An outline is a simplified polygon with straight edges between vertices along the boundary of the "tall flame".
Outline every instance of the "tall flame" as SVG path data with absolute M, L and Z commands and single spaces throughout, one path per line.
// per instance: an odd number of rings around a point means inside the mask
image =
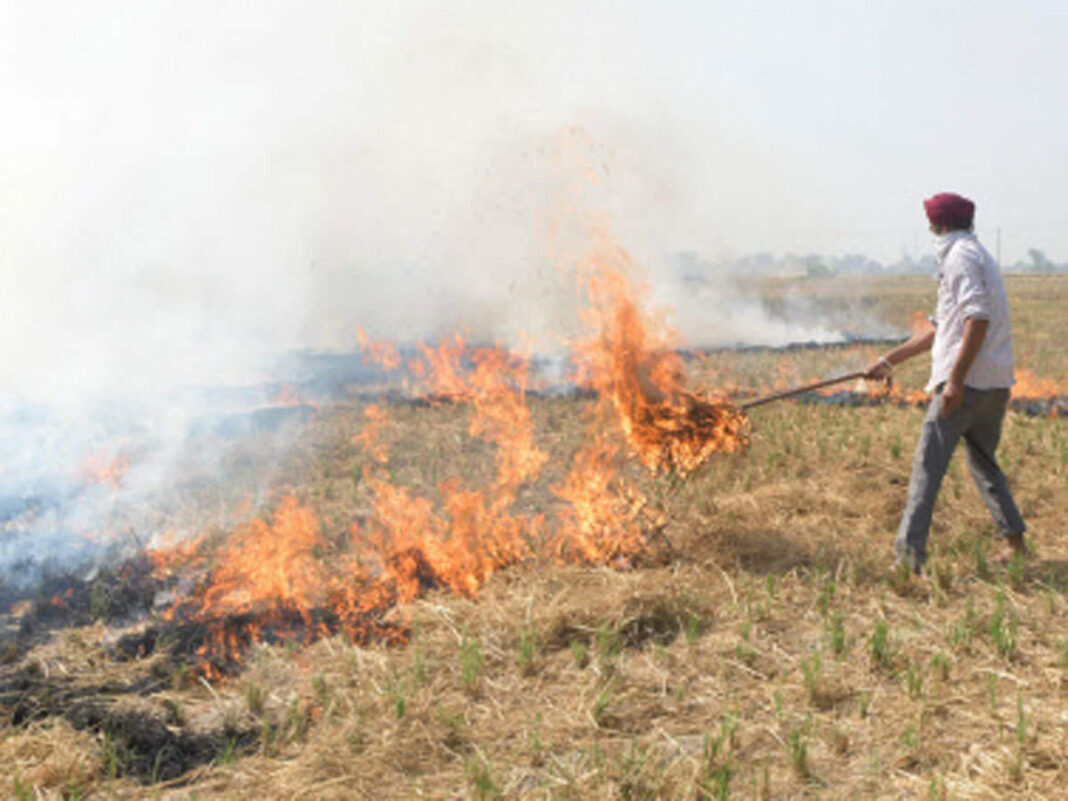
M 702 466 L 716 451 L 733 451 L 748 445 L 749 423 L 744 414 L 725 400 L 703 399 L 685 388 L 685 365 L 675 349 L 675 335 L 642 312 L 639 294 L 625 274 L 634 268 L 628 254 L 601 234 L 595 237 L 595 248 L 587 261 L 586 291 L 590 301 L 582 313 L 588 335 L 577 347 L 582 377 L 611 406 L 630 450 L 646 468 L 656 471 L 671 471 L 685 475 Z

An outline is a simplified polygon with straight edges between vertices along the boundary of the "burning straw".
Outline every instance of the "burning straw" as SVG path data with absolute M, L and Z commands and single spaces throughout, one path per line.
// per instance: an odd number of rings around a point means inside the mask
M 405 640 L 403 605 L 434 587 L 472 598 L 496 571 L 529 560 L 610 565 L 632 565 L 647 548 L 646 500 L 621 469 L 630 455 L 651 472 L 685 476 L 702 466 L 716 452 L 742 449 L 748 444 L 748 422 L 743 413 L 723 400 L 703 398 L 685 389 L 682 360 L 671 348 L 674 336 L 641 311 L 640 294 L 624 275 L 631 265 L 627 254 L 601 237 L 581 271 L 585 335 L 574 347 L 577 382 L 596 395 L 587 435 L 561 480 L 548 488 L 559 504 L 551 515 L 519 512 L 517 493 L 538 480 L 549 456 L 539 444 L 527 400 L 531 369 L 528 358 L 497 348 L 468 348 L 460 336 L 421 351 L 408 370 L 420 380 L 429 402 L 461 404 L 469 409 L 468 435 L 494 447 L 494 478 L 481 487 L 456 479 L 441 482 L 434 497 L 393 482 L 385 436 L 390 424 L 387 406 L 366 407 L 367 424 L 354 440 L 368 456 L 361 479 L 372 511 L 360 524 L 352 523 L 346 543 L 326 542 L 316 512 L 294 498 L 285 498 L 270 520 L 255 520 L 239 528 L 218 550 L 194 587 L 166 612 L 172 624 L 191 630 L 202 670 L 211 677 L 240 667 L 243 649 L 255 641 L 310 640 L 340 632 L 356 642 Z M 172 572 L 203 552 L 157 552 L 159 569 Z M 396 348 L 367 342 L 365 351 L 394 365 Z
M 687 475 L 702 466 L 714 452 L 739 450 L 748 444 L 749 428 L 747 417 L 725 399 L 703 399 L 686 389 L 683 360 L 675 348 L 674 335 L 642 313 L 637 290 L 622 271 L 630 266 L 630 257 L 622 250 L 605 245 L 591 258 L 587 289 L 590 302 L 582 314 L 590 335 L 578 345 L 581 378 L 614 410 L 620 429 L 633 455 L 649 470 Z M 607 424 L 611 415 L 606 408 L 602 416 Z

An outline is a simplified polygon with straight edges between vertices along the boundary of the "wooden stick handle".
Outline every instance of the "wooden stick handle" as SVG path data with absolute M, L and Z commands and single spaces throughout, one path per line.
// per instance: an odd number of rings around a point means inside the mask
M 746 410 L 775 401 L 829 386 L 860 378 L 865 376 L 865 371 L 859 371 L 845 375 L 808 384 L 759 398 L 740 404 L 738 408 Z

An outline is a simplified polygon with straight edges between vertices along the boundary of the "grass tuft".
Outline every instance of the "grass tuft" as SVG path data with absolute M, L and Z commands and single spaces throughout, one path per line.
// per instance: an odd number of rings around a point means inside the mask
M 483 661 L 481 650 L 479 643 L 469 637 L 465 628 L 462 634 L 459 654 L 463 687 L 468 694 L 473 694 L 478 691 L 482 679 Z
M 872 664 L 876 669 L 886 672 L 892 672 L 894 668 L 894 649 L 891 640 L 889 623 L 884 619 L 879 619 L 875 624 L 869 640 L 869 650 Z
M 1015 657 L 1017 641 L 1017 618 L 1015 612 L 1007 606 L 1005 593 L 1003 587 L 999 587 L 995 597 L 995 607 L 989 623 L 989 633 L 992 641 L 999 655 L 1003 658 L 1010 661 Z

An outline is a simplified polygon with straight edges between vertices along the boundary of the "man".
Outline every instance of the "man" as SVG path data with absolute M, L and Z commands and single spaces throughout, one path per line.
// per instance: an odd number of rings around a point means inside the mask
M 869 366 L 867 376 L 873 379 L 887 379 L 894 366 L 929 349 L 932 353 L 931 376 L 926 388 L 932 395 L 915 454 L 906 507 L 898 532 L 895 547 L 898 564 L 906 564 L 918 574 L 926 558 L 926 545 L 935 500 L 953 452 L 961 437 L 965 441 L 970 471 L 1006 545 L 997 561 L 1005 561 L 1026 553 L 1024 537 L 1025 526 L 995 456 L 1014 375 L 1008 304 L 999 266 L 972 233 L 975 205 L 969 200 L 953 193 L 940 193 L 923 202 L 934 237 L 938 262 L 937 310 L 928 327 Z

